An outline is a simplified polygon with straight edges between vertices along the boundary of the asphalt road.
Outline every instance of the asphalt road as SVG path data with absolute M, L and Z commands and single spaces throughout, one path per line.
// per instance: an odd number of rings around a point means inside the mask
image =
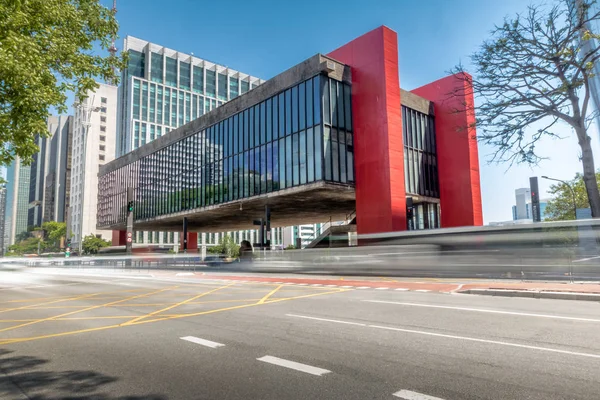
M 166 280 L 107 277 L 48 276 L 21 271 L 0 272 L 0 399 L 131 399 L 406 399 L 410 400 L 461 399 L 600 399 L 600 303 L 590 302 L 485 297 L 386 290 L 219 281 L 195 282 L 183 278 Z

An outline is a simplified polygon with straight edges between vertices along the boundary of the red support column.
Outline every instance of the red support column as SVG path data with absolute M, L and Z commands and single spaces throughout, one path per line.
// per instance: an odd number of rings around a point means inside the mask
M 188 232 L 187 235 L 187 251 L 190 252 L 196 252 L 198 249 L 198 233 L 196 232 Z M 183 232 L 181 232 L 180 235 L 181 238 L 179 242 L 179 250 L 183 252 Z
M 472 110 L 474 102 L 472 86 L 468 75 L 459 74 L 446 77 L 412 91 L 412 92 L 433 102 L 434 104 L 439 184 L 442 227 L 479 226 L 483 224 L 478 153 L 475 124 L 475 116 Z
M 353 110 L 357 229 L 359 234 L 407 230 L 406 211 L 406 201 L 400 91 L 398 64 L 398 47 L 397 34 L 389 28 L 382 26 L 329 53 L 329 56 L 351 67 L 352 79 L 352 106 Z
M 122 231 L 114 230 L 112 232 L 112 246 L 125 246 L 126 244 L 126 231 Z

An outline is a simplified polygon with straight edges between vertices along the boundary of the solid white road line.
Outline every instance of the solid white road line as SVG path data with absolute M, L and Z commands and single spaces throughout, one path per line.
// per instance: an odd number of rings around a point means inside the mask
M 321 376 L 332 371 L 296 362 L 275 357 L 271 356 L 265 356 L 260 358 L 257 358 L 257 360 L 276 365 L 299 371 L 318 376 Z
M 600 256 L 594 256 L 596 257 L 585 258 L 572 261 L 574 262 L 582 262 L 591 260 L 600 258 Z
M 409 291 L 409 289 L 407 288 L 397 288 L 394 290 L 399 291 Z
M 182 272 L 180 273 L 176 273 L 176 276 L 191 276 L 195 274 L 191 272 Z
M 415 292 L 430 292 L 430 290 L 426 290 L 420 289 L 422 290 L 415 290 Z
M 221 347 L 226 345 L 219 343 L 199 338 L 192 336 L 187 336 L 185 337 L 181 337 L 180 339 L 212 348 L 216 348 Z
M 388 287 L 377 287 L 376 290 L 387 290 L 390 288 Z
M 412 391 L 406 390 L 401 390 L 401 391 L 394 393 L 393 396 L 401 398 L 407 400 L 444 400 L 440 398 L 427 395 Z
M 365 324 L 346 321 L 335 320 L 333 319 L 327 319 L 315 317 L 305 316 L 293 314 L 286 314 L 286 316 L 314 320 L 321 321 L 338 323 L 343 324 L 354 325 L 366 327 L 367 325 Z
M 341 286 L 341 288 L 354 288 L 354 286 Z
M 357 287 L 357 289 L 368 289 L 371 287 L 360 286 L 362 287 Z
M 600 359 L 600 354 L 585 353 L 549 348 L 514 343 L 483 339 L 445 334 L 431 332 L 406 329 L 382 326 L 377 325 L 363 324 L 346 321 L 326 319 L 292 314 L 286 314 L 287 316 L 329 322 L 362 326 L 371 328 L 388 330 L 407 333 L 446 338 L 460 340 L 499 345 L 520 348 L 542 351 L 557 353 L 584 357 Z
M 335 285 L 332 284 L 328 285 L 324 285 L 327 287 L 338 287 L 338 285 Z
M 511 315 L 543 318 L 558 319 L 587 322 L 600 322 L 600 319 L 561 316 L 553 315 L 529 313 L 516 312 L 497 310 L 483 309 L 463 307 L 459 307 L 436 305 L 425 304 L 405 302 L 382 301 L 378 300 L 362 300 L 365 302 L 388 304 L 419 307 L 434 308 L 447 309 L 465 311 Z

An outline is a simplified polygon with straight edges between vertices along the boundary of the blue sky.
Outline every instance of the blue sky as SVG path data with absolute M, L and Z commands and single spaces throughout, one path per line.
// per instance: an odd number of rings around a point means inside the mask
M 131 35 L 183 52 L 195 55 L 265 79 L 269 78 L 319 52 L 326 53 L 380 25 L 386 25 L 398 33 L 399 46 L 400 80 L 402 88 L 409 90 L 445 76 L 450 69 L 460 61 L 468 65 L 468 57 L 488 35 L 494 23 L 501 23 L 504 17 L 526 9 L 527 0 L 431 0 L 427 1 L 397 0 L 362 1 L 356 0 L 330 0 L 326 2 L 311 0 L 296 2 L 268 0 L 248 1 L 152 0 L 118 0 L 118 19 L 120 23 L 120 37 Z M 578 158 L 578 146 L 568 127 L 564 127 L 561 132 L 566 139 L 558 141 L 546 140 L 539 147 L 540 153 L 549 158 L 535 167 L 522 166 L 489 165 L 487 156 L 493 150 L 480 144 L 480 161 L 484 218 L 485 222 L 511 219 L 511 207 L 514 202 L 514 189 L 528 186 L 530 176 L 548 175 L 561 179 L 571 179 L 581 168 Z M 594 132 L 592 136 L 598 162 L 598 135 Z M 543 193 L 550 185 L 541 179 L 540 189 Z M 112 0 L 101 0 L 108 6 L 112 6 Z M 122 48 L 122 38 L 116 46 Z

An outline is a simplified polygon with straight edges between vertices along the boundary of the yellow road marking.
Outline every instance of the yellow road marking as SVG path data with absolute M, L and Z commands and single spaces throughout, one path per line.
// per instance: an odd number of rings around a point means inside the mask
M 45 318 L 15 326 L 6 328 L 0 329 L 0 333 L 1 332 L 7 331 L 23 327 L 39 323 L 52 320 L 70 315 L 103 307 L 108 307 L 122 302 L 131 300 L 137 298 L 149 296 L 155 293 L 163 292 L 163 291 L 172 289 L 174 287 L 168 287 L 170 288 L 161 289 L 150 293 L 137 295 L 125 299 L 107 303 L 100 305 L 91 306 L 87 308 L 80 310 L 70 312 L 51 317 Z
M 257 304 L 262 304 L 274 294 L 281 289 L 284 285 L 280 285 L 278 286 L 266 295 L 260 300 L 259 300 Z
M 254 306 L 269 304 L 277 302 L 309 297 L 317 296 L 336 293 L 347 291 L 352 289 L 342 289 L 328 292 L 315 293 L 307 295 L 271 300 L 262 304 L 257 303 L 241 305 L 218 309 L 212 310 L 203 311 L 199 312 L 175 315 L 169 317 L 143 321 L 137 322 L 134 324 L 140 324 L 164 320 L 175 319 L 209 314 L 222 311 L 226 311 L 236 309 Z
M 0 345 L 10 344 L 59 337 L 83 333 L 112 329 L 127 326 L 124 324 L 116 324 L 112 325 L 85 329 L 38 336 L 21 338 L 7 339 L 0 339 Z M 197 316 L 250 307 L 259 306 L 257 303 L 252 303 L 217 309 L 194 313 L 173 315 L 163 315 L 159 318 L 139 321 L 128 325 L 135 325 L 148 323 L 172 319 L 176 319 Z M 353 289 L 340 289 L 327 292 L 322 292 L 299 296 L 271 300 L 264 303 L 262 305 L 278 302 L 304 298 L 344 292 Z
M 178 303 L 170 305 L 170 306 L 139 317 L 132 320 L 124 323 L 123 325 L 127 325 L 132 324 L 144 319 L 169 310 L 185 304 L 202 297 L 217 291 L 231 286 L 236 283 L 231 284 L 219 287 L 207 292 L 202 293 L 196 296 L 190 298 Z
M 95 296 L 101 293 L 93 293 L 95 294 L 81 295 L 83 296 L 72 297 L 64 299 L 56 300 L 48 302 L 40 303 L 32 305 L 6 309 L 0 310 L 0 313 L 19 310 L 28 309 L 39 306 L 43 306 L 49 304 L 51 304 L 64 301 L 69 301 L 78 300 Z

